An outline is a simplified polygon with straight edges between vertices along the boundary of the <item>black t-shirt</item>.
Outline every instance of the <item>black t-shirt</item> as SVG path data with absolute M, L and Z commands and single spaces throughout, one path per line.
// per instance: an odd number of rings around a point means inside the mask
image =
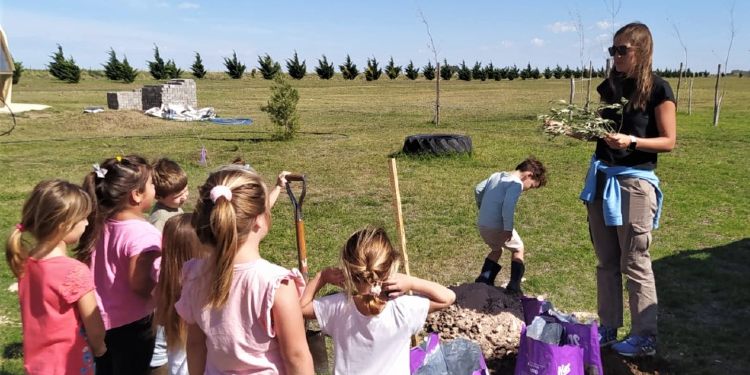
M 659 136 L 655 114 L 655 108 L 667 100 L 675 102 L 673 93 L 669 83 L 656 75 L 652 75 L 653 82 L 652 91 L 644 111 L 636 110 L 629 105 L 624 109 L 622 119 L 615 109 L 606 109 L 602 111 L 601 117 L 615 121 L 614 129 L 623 134 L 633 135 L 639 138 L 651 138 Z M 657 154 L 638 150 L 632 151 L 611 149 L 603 139 L 597 140 L 596 155 L 598 159 L 606 162 L 610 165 L 628 166 L 651 170 L 655 168 L 657 163 Z M 620 103 L 621 98 L 631 98 L 636 88 L 636 81 L 631 78 L 610 77 L 599 85 L 597 89 L 603 102 L 610 104 L 615 103 Z

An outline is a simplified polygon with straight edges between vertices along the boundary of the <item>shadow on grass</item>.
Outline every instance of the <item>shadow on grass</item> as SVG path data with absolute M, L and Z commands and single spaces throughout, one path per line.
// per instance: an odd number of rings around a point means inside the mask
M 3 349 L 3 359 L 18 359 L 23 357 L 23 344 L 20 342 L 11 343 L 6 345 Z
M 747 328 L 750 319 L 750 237 L 718 247 L 682 251 L 674 255 L 659 259 L 653 262 L 659 301 L 659 336 L 660 354 L 666 357 L 675 373 L 708 374 L 729 374 L 742 373 L 750 367 L 750 359 L 747 355 Z

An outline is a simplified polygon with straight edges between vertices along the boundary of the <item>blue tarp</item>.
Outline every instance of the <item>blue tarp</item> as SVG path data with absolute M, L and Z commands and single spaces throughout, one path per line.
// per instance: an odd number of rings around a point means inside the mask
M 216 124 L 223 125 L 251 125 L 253 122 L 253 120 L 249 118 L 213 118 L 209 120 L 209 121 Z

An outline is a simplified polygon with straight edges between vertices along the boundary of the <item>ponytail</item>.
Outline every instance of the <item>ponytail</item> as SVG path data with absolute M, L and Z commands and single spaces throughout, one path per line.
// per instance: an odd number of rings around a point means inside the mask
M 28 256 L 29 249 L 25 245 L 22 236 L 23 232 L 18 228 L 14 228 L 14 230 L 8 238 L 6 246 L 6 259 L 11 270 L 16 277 L 19 278 L 23 275 L 23 266 Z
M 99 211 L 96 201 L 96 173 L 92 171 L 85 176 L 82 187 L 88 194 L 91 200 L 92 209 L 88 217 L 89 224 L 85 229 L 80 239 L 78 244 L 73 251 L 75 258 L 84 263 L 89 264 L 94 245 L 96 241 L 104 220 L 98 215 Z
M 235 210 L 230 201 L 223 197 L 217 199 L 210 217 L 212 231 L 216 241 L 216 247 L 223 250 L 214 256 L 212 267 L 212 292 L 209 302 L 212 306 L 217 307 L 223 306 L 228 298 L 230 288 L 232 280 L 233 261 L 238 249 L 238 236 Z

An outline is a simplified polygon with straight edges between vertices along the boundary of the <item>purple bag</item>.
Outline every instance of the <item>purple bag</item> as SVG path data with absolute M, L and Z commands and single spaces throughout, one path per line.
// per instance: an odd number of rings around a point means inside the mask
M 463 338 L 459 338 L 441 343 L 437 333 L 430 333 L 423 344 L 410 350 L 410 374 L 415 375 L 484 375 L 489 374 L 481 349 L 477 343 Z
M 564 333 L 564 343 L 570 345 L 578 346 L 583 349 L 584 355 L 583 361 L 586 370 L 586 374 L 594 374 L 603 375 L 603 368 L 598 340 L 598 326 L 596 322 L 589 324 L 579 324 L 560 321 L 556 319 L 559 323 L 563 325 Z M 524 320 L 527 325 L 531 323 L 535 317 L 542 314 L 542 307 L 544 302 L 532 297 L 522 297 L 521 302 L 524 316 Z M 544 316 L 551 316 L 545 313 Z
M 530 338 L 526 336 L 526 328 L 525 325 L 522 329 L 519 349 L 514 374 L 517 375 L 584 375 L 583 362 L 584 350 L 579 347 L 571 345 L 558 345 L 550 344 Z
M 434 333 L 430 333 L 426 339 L 426 343 L 423 348 L 423 346 L 418 346 L 411 348 L 410 353 L 410 374 L 415 374 L 418 369 L 423 365 L 428 354 L 434 353 L 435 351 L 440 349 L 439 346 L 439 334 L 432 332 Z

